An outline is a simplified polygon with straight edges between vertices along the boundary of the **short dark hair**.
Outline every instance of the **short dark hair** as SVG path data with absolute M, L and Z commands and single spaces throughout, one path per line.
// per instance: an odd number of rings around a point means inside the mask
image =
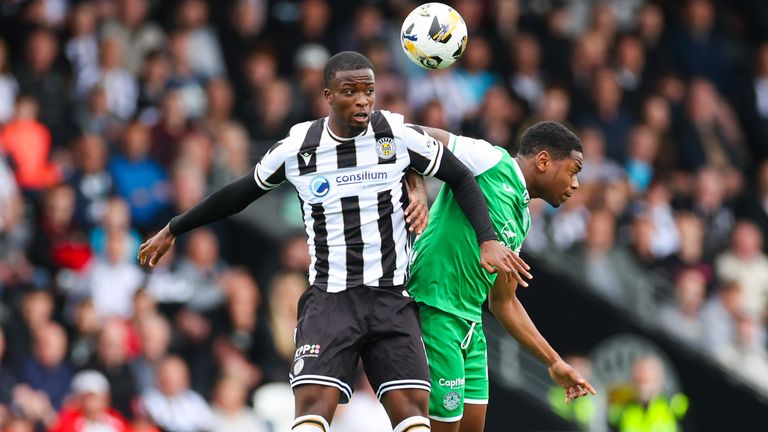
M 567 128 L 561 124 L 553 121 L 542 121 L 532 126 L 525 131 L 521 138 L 520 145 L 518 153 L 522 156 L 530 156 L 545 150 L 556 160 L 561 160 L 570 157 L 572 151 L 582 152 L 582 145 L 580 139 L 572 132 Z
M 326 88 L 329 86 L 329 82 L 333 79 L 338 71 L 349 71 L 367 69 L 375 70 L 370 60 L 361 54 L 353 51 L 344 51 L 336 54 L 327 61 L 324 68 L 324 84 Z

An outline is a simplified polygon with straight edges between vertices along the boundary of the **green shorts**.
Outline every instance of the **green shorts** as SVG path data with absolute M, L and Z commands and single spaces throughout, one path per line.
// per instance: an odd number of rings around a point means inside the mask
M 431 390 L 429 412 L 429 418 L 443 422 L 458 422 L 463 416 L 464 404 L 487 404 L 489 397 L 489 385 L 487 367 L 487 344 L 482 329 L 482 323 L 475 323 L 419 302 L 423 336 L 431 375 Z

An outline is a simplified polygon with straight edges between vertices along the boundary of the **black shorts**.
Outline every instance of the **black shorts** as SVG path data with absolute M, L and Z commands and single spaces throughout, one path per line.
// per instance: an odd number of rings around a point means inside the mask
M 358 362 L 360 358 L 371 385 L 379 399 L 389 390 L 412 388 L 430 391 L 430 376 L 421 331 L 418 308 L 414 300 L 403 293 L 404 289 L 385 289 L 365 286 L 346 290 L 338 293 L 328 293 L 312 285 L 300 299 L 298 309 L 298 320 L 295 338 L 297 348 L 291 372 L 289 376 L 292 388 L 304 384 L 317 384 L 335 387 L 341 391 L 341 403 L 348 402 L 352 394 Z

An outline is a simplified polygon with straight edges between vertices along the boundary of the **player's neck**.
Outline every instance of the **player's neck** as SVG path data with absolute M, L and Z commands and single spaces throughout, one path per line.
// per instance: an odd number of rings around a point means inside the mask
M 367 130 L 358 131 L 340 127 L 336 121 L 330 116 L 327 124 L 327 128 L 329 133 L 332 137 L 338 141 L 348 141 L 357 137 L 364 134 Z

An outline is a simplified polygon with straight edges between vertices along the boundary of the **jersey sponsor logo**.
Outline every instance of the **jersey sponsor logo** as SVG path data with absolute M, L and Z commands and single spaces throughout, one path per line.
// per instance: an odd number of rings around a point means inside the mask
M 381 183 L 388 179 L 388 172 L 365 171 L 356 173 L 337 176 L 335 179 L 336 184 L 340 186 L 349 185 L 368 183 Z
M 448 393 L 443 397 L 443 406 L 448 410 L 456 410 L 459 406 L 461 401 L 461 397 L 458 392 L 452 391 Z
M 329 193 L 330 189 L 330 184 L 328 180 L 323 176 L 316 176 L 310 181 L 309 188 L 311 193 L 317 197 L 324 197 Z
M 442 387 L 448 387 L 452 389 L 457 388 L 463 387 L 465 384 L 465 378 L 461 378 L 451 379 L 440 378 L 438 381 L 438 385 Z
M 298 348 L 295 353 L 295 359 L 297 360 L 308 357 L 319 357 L 320 353 L 320 348 L 321 348 L 319 344 L 305 344 Z
M 304 360 L 303 358 L 299 358 L 299 359 L 295 361 L 293 368 L 293 373 L 294 375 L 298 375 L 303 369 L 304 365 Z
M 514 193 L 515 192 L 514 188 L 509 185 L 505 183 L 503 183 L 502 186 L 503 190 L 510 193 Z
M 384 159 L 389 159 L 395 156 L 397 147 L 395 140 L 391 137 L 382 137 L 377 140 L 376 145 L 376 151 L 379 158 Z

